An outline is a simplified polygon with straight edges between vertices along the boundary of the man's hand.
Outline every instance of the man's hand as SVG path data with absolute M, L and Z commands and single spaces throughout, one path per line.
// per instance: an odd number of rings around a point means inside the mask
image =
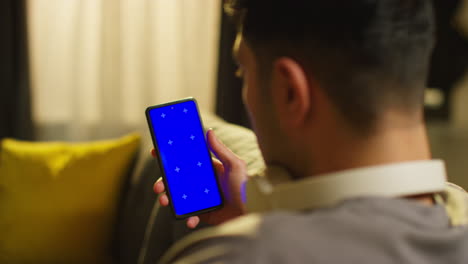
M 216 138 L 212 130 L 208 130 L 207 134 L 208 144 L 211 150 L 218 159 L 219 160 L 213 159 L 213 164 L 219 181 L 221 186 L 223 195 L 225 199 L 224 207 L 218 210 L 197 216 L 189 217 L 187 220 L 187 226 L 190 228 L 194 228 L 199 224 L 200 220 L 213 225 L 219 224 L 239 216 L 245 213 L 245 206 L 244 206 L 241 192 L 242 186 L 247 179 L 247 172 L 245 162 L 238 158 L 235 154 Z M 160 177 L 154 185 L 154 189 L 155 193 L 160 194 L 159 203 L 163 206 L 169 206 L 169 201 L 167 196 L 165 193 L 165 187 Z M 156 156 L 154 149 L 151 152 L 154 157 Z

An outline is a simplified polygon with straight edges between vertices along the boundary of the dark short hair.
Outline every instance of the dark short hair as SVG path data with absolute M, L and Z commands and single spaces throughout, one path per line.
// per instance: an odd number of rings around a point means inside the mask
M 434 22 L 431 1 L 427 0 L 233 0 L 225 2 L 225 10 L 232 15 L 242 28 L 243 38 L 252 48 L 264 72 L 268 72 L 274 59 L 283 56 L 292 57 L 312 72 L 325 92 L 352 127 L 362 131 L 372 129 L 381 114 L 389 109 L 412 113 L 416 110 L 421 110 L 423 106 L 424 91 L 431 52 L 434 45 Z

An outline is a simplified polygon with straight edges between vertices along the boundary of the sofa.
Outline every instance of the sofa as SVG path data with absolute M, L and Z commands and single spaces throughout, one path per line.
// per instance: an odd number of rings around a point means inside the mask
M 141 131 L 146 131 L 144 135 L 132 134 L 116 139 L 94 142 L 73 143 L 69 142 L 25 142 L 9 139 L 0 140 L 0 264 L 63 264 L 68 263 L 87 264 L 100 263 L 131 264 L 155 263 L 171 245 L 192 231 L 187 229 L 184 221 L 176 221 L 168 207 L 160 207 L 152 187 L 161 174 L 158 162 L 149 154 L 153 144 L 145 126 Z M 249 130 L 242 127 L 230 124 L 209 113 L 202 113 L 206 128 L 212 128 L 220 139 L 238 155 L 248 163 L 249 174 L 265 167 L 254 134 Z M 113 176 L 105 175 L 112 170 Z
M 116 263 L 123 264 L 142 264 L 157 263 L 162 254 L 174 243 L 194 230 L 190 230 L 185 225 L 185 220 L 175 220 L 169 208 L 160 206 L 152 189 L 153 183 L 161 176 L 159 165 L 149 154 L 152 145 L 148 134 L 143 141 L 142 154 L 140 158 L 140 164 L 135 166 L 134 172 L 123 191 L 123 199 L 119 212 L 114 251 Z M 213 128 L 215 133 L 233 152 L 246 161 L 249 174 L 254 174 L 265 167 L 257 144 L 255 135 L 248 129 L 228 123 L 213 115 L 204 112 L 203 116 L 205 128 Z M 207 227 L 202 225 L 195 230 Z

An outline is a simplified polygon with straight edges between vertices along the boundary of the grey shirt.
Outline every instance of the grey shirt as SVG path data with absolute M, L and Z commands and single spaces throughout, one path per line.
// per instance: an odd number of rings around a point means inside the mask
M 265 214 L 258 217 L 259 221 L 254 223 L 238 218 L 237 228 L 246 228 L 249 224 L 253 227 L 246 233 L 221 232 L 193 241 L 166 261 L 170 262 L 193 263 L 349 263 L 441 263 L 464 264 L 468 263 L 468 227 L 452 227 L 444 207 L 440 204 L 431 207 L 411 200 L 392 198 L 369 197 L 349 199 L 332 208 L 301 212 L 277 212 Z M 254 217 L 250 215 L 246 219 Z

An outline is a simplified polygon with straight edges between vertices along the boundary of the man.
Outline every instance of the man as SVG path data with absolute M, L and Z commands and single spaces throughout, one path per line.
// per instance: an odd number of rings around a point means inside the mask
M 161 262 L 203 263 L 468 263 L 468 230 L 463 224 L 466 219 L 465 213 L 449 218 L 437 194 L 444 193 L 445 170 L 442 162 L 432 160 L 423 119 L 423 97 L 431 51 L 434 44 L 432 9 L 428 0 L 291 0 L 285 1 L 248 0 L 229 2 L 227 10 L 239 24 L 239 32 L 234 51 L 244 83 L 243 96 L 264 158 L 268 167 L 264 176 L 247 179 L 246 166 L 209 131 L 207 135 L 209 146 L 218 159 L 215 164 L 226 200 L 224 209 L 186 220 L 190 228 L 197 227 L 200 220 L 219 226 L 198 232 L 177 244 L 167 253 Z M 159 180 L 154 187 L 156 193 L 164 193 L 164 186 Z M 458 203 L 462 205 L 467 196 L 458 190 Z M 169 205 L 165 194 L 159 197 L 162 205 Z

